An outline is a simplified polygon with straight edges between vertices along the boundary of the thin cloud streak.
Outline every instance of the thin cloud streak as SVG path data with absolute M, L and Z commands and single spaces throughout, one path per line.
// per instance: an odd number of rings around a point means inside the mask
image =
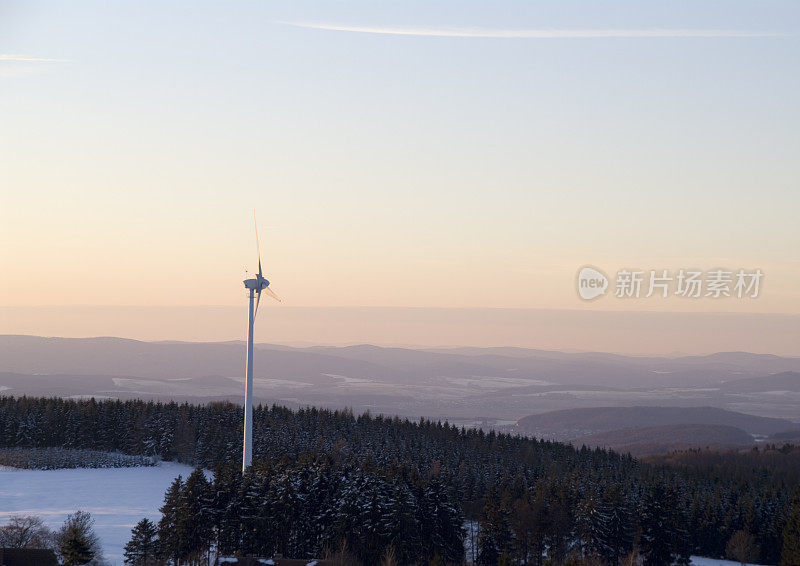
M 65 62 L 66 60 L 62 59 L 48 58 L 32 56 L 23 55 L 7 54 L 0 54 L 0 61 L 28 62 Z
M 301 28 L 371 34 L 432 37 L 483 38 L 514 39 L 606 38 L 726 38 L 775 37 L 782 34 L 758 31 L 712 29 L 516 29 L 456 28 L 408 28 L 346 25 L 322 23 L 281 21 L 277 23 Z

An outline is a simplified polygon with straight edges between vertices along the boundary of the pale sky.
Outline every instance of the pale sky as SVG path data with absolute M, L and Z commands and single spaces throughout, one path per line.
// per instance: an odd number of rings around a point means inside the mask
M 0 2 L 0 306 L 240 306 L 246 301 L 241 281 L 256 262 L 252 212 L 257 211 L 265 273 L 286 306 L 459 307 L 800 314 L 800 5 L 796 1 L 642 2 L 41 2 Z M 754 300 L 602 299 L 587 304 L 576 295 L 575 273 L 589 263 L 612 275 L 619 269 L 759 268 L 766 274 L 760 296 Z M 21 331 L 6 318 L 0 332 Z

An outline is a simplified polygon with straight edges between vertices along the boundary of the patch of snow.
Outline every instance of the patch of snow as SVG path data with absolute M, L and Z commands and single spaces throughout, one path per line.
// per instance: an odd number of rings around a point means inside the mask
M 113 383 L 118 387 L 126 387 L 130 384 L 132 383 L 136 383 L 136 381 L 131 379 L 125 378 L 112 378 Z
M 478 548 L 477 544 L 479 533 L 479 524 L 477 521 L 465 520 L 463 525 L 466 535 L 464 540 L 465 556 L 468 562 L 473 563 L 477 563 L 477 554 Z
M 334 379 L 343 380 L 343 385 L 350 384 L 357 384 L 372 383 L 373 380 L 364 378 L 355 378 L 336 374 L 322 373 L 322 375 Z
M 665 388 L 664 391 L 671 393 L 699 393 L 716 392 L 720 390 L 719 388 L 710 387 L 704 388 L 690 388 Z
M 319 563 L 315 560 L 310 562 L 305 566 L 317 566 L 317 563 Z
M 256 385 L 261 385 L 267 387 L 282 387 L 292 389 L 313 387 L 313 383 L 302 382 L 271 378 L 255 378 L 254 381 Z
M 444 380 L 453 385 L 472 389 L 476 388 L 481 389 L 501 389 L 517 387 L 534 386 L 543 386 L 552 385 L 552 383 L 544 380 L 510 377 L 472 375 L 468 377 L 445 377 Z
M 720 559 L 708 558 L 704 557 L 692 556 L 691 561 L 692 566 L 740 566 L 740 562 L 736 561 L 732 561 Z M 759 566 L 759 565 L 748 563 L 749 566 Z
M 192 386 L 191 381 L 173 380 L 160 380 L 140 378 L 111 378 L 116 387 L 127 393 L 143 395 L 189 395 L 197 397 L 217 396 L 238 393 L 239 389 L 235 387 L 222 385 L 216 386 Z M 119 390 L 102 391 L 103 392 L 119 394 Z
M 131 528 L 144 517 L 156 522 L 160 519 L 159 509 L 162 505 L 165 492 L 175 477 L 181 475 L 185 478 L 193 471 L 190 466 L 169 462 L 160 462 L 156 467 L 96 469 L 27 470 L 11 468 L 0 469 L 0 524 L 5 524 L 11 515 L 38 515 L 52 530 L 60 527 L 67 515 L 82 510 L 89 512 L 95 521 L 95 531 L 100 540 L 104 556 L 111 565 L 122 566 L 124 546 L 130 538 Z

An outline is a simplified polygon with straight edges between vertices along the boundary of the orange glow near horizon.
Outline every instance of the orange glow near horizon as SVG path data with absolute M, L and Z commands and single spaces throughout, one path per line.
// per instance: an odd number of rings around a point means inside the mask
M 257 268 L 251 210 L 257 210 L 265 275 L 287 307 L 387 307 L 544 309 L 800 315 L 800 264 L 798 128 L 800 124 L 796 36 L 784 33 L 784 19 L 760 11 L 740 20 L 736 37 L 714 30 L 715 12 L 709 8 L 681 26 L 666 21 L 661 28 L 707 30 L 697 37 L 641 35 L 645 15 L 632 11 L 612 27 L 554 20 L 545 27 L 571 31 L 559 39 L 532 32 L 515 39 L 501 39 L 505 29 L 544 30 L 537 15 L 522 7 L 513 20 L 493 22 L 500 37 L 433 37 L 422 34 L 395 35 L 377 24 L 330 26 L 321 8 L 317 28 L 281 24 L 307 20 L 294 6 L 253 6 L 235 14 L 213 4 L 199 4 L 188 27 L 182 10 L 163 6 L 156 23 L 149 8 L 119 5 L 48 8 L 20 3 L 3 22 L 6 39 L 0 54 L 0 156 L 0 306 L 18 309 L 45 306 L 241 306 L 246 300 L 241 281 Z M 760 269 L 766 274 L 758 300 L 657 299 L 581 301 L 575 290 L 576 271 L 583 265 L 596 265 L 611 277 L 618 269 Z M 442 29 L 441 16 L 420 10 L 403 29 Z M 454 22 L 446 27 L 472 30 L 474 22 Z M 0 331 L 14 332 L 15 324 L 0 320 Z

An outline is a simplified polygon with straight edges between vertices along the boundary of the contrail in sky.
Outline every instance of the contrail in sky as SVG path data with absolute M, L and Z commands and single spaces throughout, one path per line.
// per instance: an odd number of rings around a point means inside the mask
M 66 60 L 60 59 L 39 57 L 33 56 L 22 55 L 8 54 L 0 54 L 0 61 L 6 61 L 29 62 L 63 62 Z
M 302 28 L 371 34 L 431 37 L 521 39 L 599 38 L 728 38 L 773 37 L 781 35 L 773 32 L 717 29 L 500 29 L 478 28 L 449 28 L 365 26 L 308 22 L 294 22 L 282 21 L 278 23 Z

